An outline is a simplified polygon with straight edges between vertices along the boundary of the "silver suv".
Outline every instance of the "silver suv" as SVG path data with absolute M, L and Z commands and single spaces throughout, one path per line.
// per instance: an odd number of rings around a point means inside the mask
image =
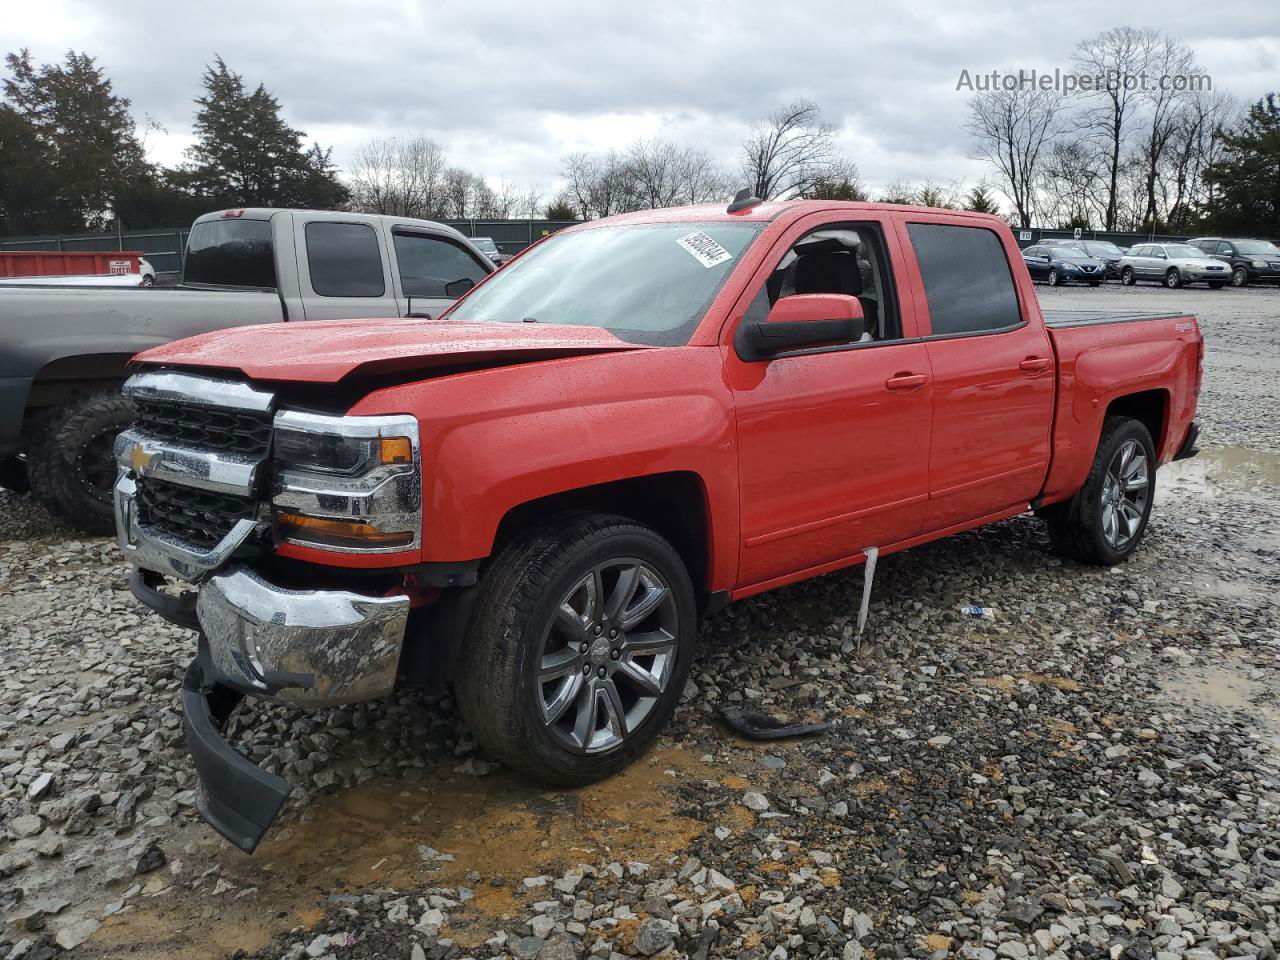
M 1121 282 L 1126 285 L 1134 285 L 1139 279 L 1159 282 L 1172 290 L 1194 282 L 1206 282 L 1211 288 L 1222 288 L 1230 279 L 1230 271 L 1227 265 L 1203 253 L 1200 249 L 1185 243 L 1144 243 L 1133 246 L 1118 262 Z

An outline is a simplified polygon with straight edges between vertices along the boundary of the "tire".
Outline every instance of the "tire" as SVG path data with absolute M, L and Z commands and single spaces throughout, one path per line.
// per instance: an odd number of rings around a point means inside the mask
M 1169 289 L 1177 289 L 1181 287 L 1183 283 L 1180 272 L 1175 268 L 1170 268 L 1164 276 L 1164 285 Z
M 1117 417 L 1105 421 L 1093 464 L 1082 488 L 1070 501 L 1052 506 L 1041 512 L 1047 524 L 1052 546 L 1061 555 L 1092 565 L 1111 566 L 1126 560 L 1138 547 L 1146 530 L 1154 500 L 1156 460 L 1151 435 L 1142 423 L 1131 418 Z M 1133 482 L 1141 479 L 1142 488 L 1116 493 L 1115 480 L 1118 468 L 1119 475 Z M 1128 506 L 1117 507 L 1114 497 L 1123 495 Z M 1139 454 L 1144 458 L 1139 467 L 1133 458 Z
M 1243 266 L 1238 266 L 1232 271 L 1231 284 L 1235 287 L 1244 287 L 1249 285 L 1250 279 L 1247 271 Z
M 24 461 L 16 456 L 0 459 L 0 487 L 18 493 L 27 493 L 31 489 L 26 465 Z
M 1226 281 L 1208 281 L 1208 287 L 1211 289 L 1221 289 L 1226 285 Z
M 482 748 L 508 766 L 536 780 L 558 786 L 580 786 L 607 777 L 636 759 L 664 728 L 681 695 L 691 663 L 697 622 L 694 590 L 683 561 L 669 543 L 649 528 L 611 514 L 563 514 L 527 531 L 503 549 L 482 576 L 455 683 L 459 709 Z M 621 602 L 621 613 L 657 604 L 628 627 L 610 608 Z M 620 601 L 622 579 L 633 571 L 636 583 Z M 625 653 L 628 644 L 642 642 L 656 653 Z M 548 669 L 544 682 L 537 681 L 540 666 Z M 611 623 L 619 625 L 617 640 L 612 640 Z
M 1132 286 L 1136 284 L 1136 275 L 1134 271 L 1131 267 L 1126 267 L 1121 271 L 1120 278 L 1122 285 L 1128 286 Z
M 1047 282 L 1050 287 L 1054 287 L 1059 286 L 1061 282 L 1060 277 L 1056 269 L 1051 269 L 1047 276 Z
M 139 283 L 141 287 L 149 288 L 155 286 L 155 278 L 149 275 L 144 275 Z
M 134 416 L 131 404 L 122 394 L 104 391 L 78 397 L 53 412 L 28 451 L 28 469 L 32 491 L 51 511 L 82 531 L 105 535 L 114 532 L 112 492 L 116 473 L 112 452 L 115 436 L 128 426 Z

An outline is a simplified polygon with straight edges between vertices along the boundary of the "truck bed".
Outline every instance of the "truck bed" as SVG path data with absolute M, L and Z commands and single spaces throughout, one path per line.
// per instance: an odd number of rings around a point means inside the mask
M 1046 325 L 1057 328 L 1118 323 L 1143 322 L 1173 319 L 1189 316 L 1179 312 L 1155 313 L 1137 313 L 1110 311 L 1044 310 L 1043 314 Z

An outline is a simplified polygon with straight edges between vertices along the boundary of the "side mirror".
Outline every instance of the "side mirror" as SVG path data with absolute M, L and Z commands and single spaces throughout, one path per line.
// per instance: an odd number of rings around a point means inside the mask
M 861 338 L 865 329 L 864 315 L 861 303 L 855 297 L 836 294 L 805 294 L 786 297 L 776 301 L 765 321 L 755 321 L 744 318 L 735 334 L 734 343 L 738 356 L 747 363 L 766 360 L 777 354 L 801 348 L 845 344 Z
M 447 297 L 453 299 L 457 299 L 474 287 L 476 283 L 469 277 L 465 277 L 460 279 L 448 282 L 444 284 L 444 290 Z

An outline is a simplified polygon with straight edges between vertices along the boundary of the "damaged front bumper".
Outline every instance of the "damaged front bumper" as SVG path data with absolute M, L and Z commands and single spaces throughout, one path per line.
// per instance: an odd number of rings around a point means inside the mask
M 389 694 L 395 687 L 410 608 L 408 596 L 372 596 L 341 590 L 299 590 L 277 585 L 230 556 L 252 529 L 234 530 L 223 543 L 202 554 L 157 535 L 138 522 L 131 479 L 122 476 L 116 488 L 120 541 L 134 565 L 129 585 L 136 598 L 168 620 L 199 631 L 199 652 L 184 676 L 182 696 L 186 742 L 199 775 L 198 810 L 215 829 L 242 850 L 252 853 L 292 789 L 282 778 L 257 767 L 228 743 L 223 731 L 234 708 L 246 695 L 314 708 L 368 700 Z M 162 589 L 164 577 L 176 577 L 197 587 L 176 596 Z
M 253 852 L 292 788 L 285 780 L 254 765 L 227 742 L 223 730 L 232 711 L 245 695 L 314 707 L 348 703 L 387 695 L 394 689 L 410 604 L 407 596 L 373 597 L 341 591 L 285 589 L 272 584 L 243 566 L 213 575 L 200 589 L 195 611 L 201 630 L 198 655 L 188 668 L 183 685 L 184 733 L 200 779 L 197 804 L 200 813 L 216 830 L 246 853 Z

